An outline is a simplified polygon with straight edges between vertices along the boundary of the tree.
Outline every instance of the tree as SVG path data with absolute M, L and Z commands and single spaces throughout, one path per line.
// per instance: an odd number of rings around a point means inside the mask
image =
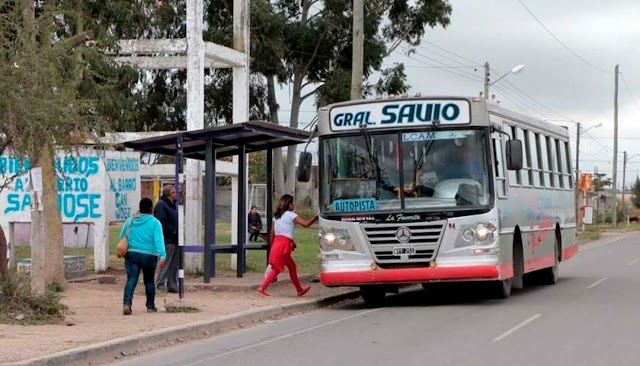
M 595 173 L 594 175 L 593 182 L 592 182 L 595 192 L 599 192 L 600 191 L 605 187 L 611 187 L 612 185 L 612 179 L 610 178 L 606 178 L 606 174 L 602 173 Z
M 631 200 L 635 208 L 640 208 L 640 177 L 636 177 L 636 179 L 633 185 L 632 192 L 633 190 L 633 196 L 632 194 Z
M 344 0 L 275 0 L 262 5 L 262 14 L 255 16 L 267 17 L 271 22 L 273 33 L 267 33 L 270 41 L 260 43 L 273 57 L 253 60 L 252 67 L 267 77 L 268 104 L 271 118 L 276 122 L 278 106 L 275 95 L 275 81 L 291 83 L 291 100 L 290 127 L 299 127 L 299 114 L 302 103 L 313 95 L 317 106 L 349 99 L 352 39 L 351 32 L 351 2 Z M 421 1 L 393 0 L 366 1 L 364 32 L 365 37 L 364 58 L 364 79 L 368 78 L 375 70 L 381 73 L 380 81 L 365 88 L 362 94 L 377 93 L 399 94 L 409 90 L 402 64 L 386 69 L 382 69 L 382 61 L 402 43 L 414 46 L 418 44 L 424 35 L 427 27 L 448 26 L 451 7 L 446 0 Z M 293 192 L 295 184 L 295 170 L 296 146 L 290 146 L 287 152 L 286 172 L 279 172 L 282 159 L 282 154 L 274 154 L 274 160 L 277 195 Z M 252 7 L 252 21 L 256 9 Z M 274 57 L 282 54 L 281 60 Z
M 41 194 L 34 194 L 32 200 L 31 238 L 32 250 L 32 291 L 43 294 L 51 283 L 64 284 L 62 225 L 58 205 L 57 188 L 58 180 L 54 164 L 55 152 L 59 149 L 71 151 L 76 143 L 109 129 L 108 119 L 100 115 L 100 96 L 109 95 L 117 84 L 110 77 L 98 74 L 102 70 L 110 70 L 117 74 L 123 70 L 100 58 L 99 46 L 85 47 L 86 42 L 95 38 L 93 32 L 85 30 L 78 11 L 83 2 L 79 0 L 64 2 L 48 2 L 28 0 L 17 0 L 0 2 L 0 87 L 4 94 L 0 101 L 0 124 L 3 135 L 3 146 L 9 146 L 13 154 L 29 159 L 30 166 L 39 168 L 42 179 Z M 30 173 L 33 181 L 34 173 Z

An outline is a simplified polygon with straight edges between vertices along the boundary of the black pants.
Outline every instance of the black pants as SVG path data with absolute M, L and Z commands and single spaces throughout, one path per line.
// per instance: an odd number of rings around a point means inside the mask
M 249 241 L 257 241 L 259 237 L 260 231 L 260 229 L 249 229 L 250 236 L 249 237 Z

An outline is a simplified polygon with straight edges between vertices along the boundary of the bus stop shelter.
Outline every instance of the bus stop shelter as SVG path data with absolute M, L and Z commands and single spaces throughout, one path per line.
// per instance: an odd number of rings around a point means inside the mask
M 122 146 L 143 152 L 175 156 L 175 187 L 178 194 L 178 200 L 181 200 L 181 190 L 180 173 L 182 169 L 183 158 L 205 160 L 205 201 L 204 218 L 205 240 L 203 246 L 187 243 L 180 247 L 179 268 L 183 269 L 184 251 L 204 251 L 204 282 L 209 284 L 211 276 L 215 277 L 215 253 L 237 253 L 237 277 L 241 278 L 246 269 L 246 249 L 266 249 L 268 259 L 270 242 L 264 245 L 250 245 L 246 244 L 247 234 L 247 192 L 245 167 L 248 153 L 267 150 L 267 230 L 270 235 L 273 203 L 273 158 L 272 149 L 303 143 L 310 139 L 311 133 L 306 131 L 277 125 L 270 122 L 258 121 L 246 122 L 198 130 L 178 132 L 161 136 L 125 142 Z M 216 159 L 238 155 L 238 175 L 239 183 L 237 195 L 238 207 L 237 243 L 224 246 L 216 244 L 215 219 Z M 181 294 L 183 290 L 183 279 L 180 275 L 179 284 Z

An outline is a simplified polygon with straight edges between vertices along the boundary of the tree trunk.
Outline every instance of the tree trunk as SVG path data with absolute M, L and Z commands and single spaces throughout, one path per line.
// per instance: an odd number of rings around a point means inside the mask
M 292 99 L 290 119 L 290 127 L 294 128 L 298 128 L 299 113 L 302 100 L 301 96 L 302 86 L 302 82 L 304 78 L 302 68 L 297 67 L 294 74 Z M 296 158 L 297 148 L 295 144 L 288 147 L 287 154 L 286 179 L 286 192 L 295 196 L 295 190 L 296 176 L 295 172 L 296 164 Z
M 285 193 L 284 161 L 281 147 L 273 150 L 273 155 L 274 183 L 276 194 L 276 200 Z M 279 125 L 278 109 L 275 90 L 275 76 L 267 76 L 268 95 L 267 93 L 269 112 L 273 123 Z
M 54 166 L 54 160 L 50 145 L 44 144 L 39 161 L 42 169 L 42 193 L 40 197 L 33 191 L 33 195 L 31 217 L 31 260 L 32 264 L 31 279 L 31 285 L 33 293 L 44 294 L 51 283 L 56 283 L 62 285 L 66 283 L 64 275 L 64 248 L 62 232 L 62 221 L 58 205 L 57 190 L 57 178 Z
M 2 226 L 0 226 L 0 278 L 4 278 L 8 276 L 8 268 L 7 247 L 7 243 L 5 234 L 3 230 Z

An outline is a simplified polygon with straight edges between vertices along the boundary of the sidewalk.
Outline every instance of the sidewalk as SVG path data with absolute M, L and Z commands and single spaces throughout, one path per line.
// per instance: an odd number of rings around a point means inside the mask
M 133 315 L 122 316 L 122 300 L 125 274 L 118 274 L 116 284 L 98 284 L 95 276 L 70 283 L 65 291 L 63 300 L 72 314 L 68 317 L 75 325 L 17 326 L 0 324 L 0 363 L 66 365 L 71 363 L 86 364 L 90 359 L 111 360 L 140 351 L 197 337 L 205 337 L 221 331 L 296 312 L 308 311 L 321 306 L 356 296 L 353 288 L 327 288 L 318 283 L 311 283 L 312 275 L 300 275 L 303 286 L 312 285 L 311 291 L 302 298 L 298 297 L 286 273 L 280 276 L 279 281 L 269 287 L 272 298 L 264 298 L 257 295 L 255 290 L 263 278 L 263 274 L 249 273 L 240 279 L 227 273 L 212 279 L 211 284 L 203 284 L 201 278 L 190 279 L 186 281 L 185 305 L 196 307 L 201 312 L 193 313 L 166 313 L 163 304 L 177 301 L 177 294 L 156 292 L 156 303 L 159 313 L 146 314 L 144 288 L 141 282 L 137 286 L 133 304 Z

